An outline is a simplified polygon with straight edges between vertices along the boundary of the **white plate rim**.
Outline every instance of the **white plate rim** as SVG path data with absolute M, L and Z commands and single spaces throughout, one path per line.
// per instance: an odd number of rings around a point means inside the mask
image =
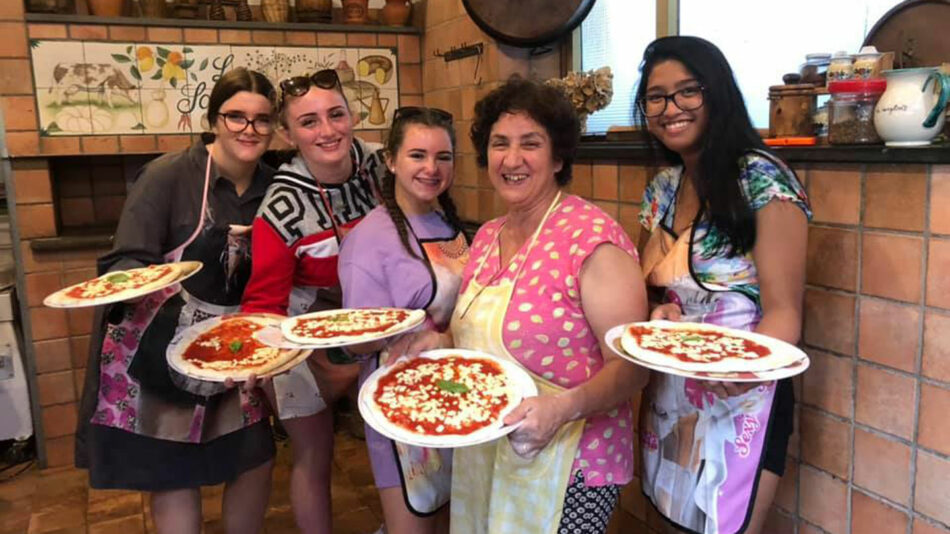
M 375 430 L 387 438 L 410 445 L 432 448 L 457 448 L 480 444 L 498 439 L 515 430 L 519 425 L 503 425 L 500 420 L 517 406 L 517 403 L 503 412 L 498 422 L 466 436 L 433 436 L 429 439 L 425 437 L 415 435 L 376 416 L 369 401 L 381 376 L 389 370 L 388 366 L 378 368 L 369 376 L 361 387 L 358 396 L 358 408 L 365 421 Z M 467 349 L 437 349 L 420 353 L 419 357 L 431 359 L 439 359 L 452 355 L 460 355 L 466 357 L 490 359 L 500 364 L 509 376 L 515 380 L 517 387 L 522 393 L 522 399 L 538 395 L 537 386 L 528 372 L 513 362 L 486 352 Z
M 624 330 L 628 327 L 633 325 L 658 324 L 671 323 L 670 321 L 652 321 L 621 324 L 611 328 L 605 333 L 605 342 L 617 355 L 640 366 L 663 373 L 706 381 L 741 382 L 763 382 L 777 380 L 792 377 L 805 372 L 810 366 L 810 360 L 807 354 L 799 348 L 786 342 L 757 333 L 731 329 L 716 325 L 709 325 L 721 330 L 727 330 L 743 336 L 758 342 L 767 341 L 768 346 L 773 346 L 778 343 L 791 347 L 800 354 L 801 358 L 795 363 L 774 369 L 743 372 L 756 376 L 736 376 L 739 372 L 726 372 L 714 371 L 704 375 L 702 371 L 688 371 L 673 367 L 663 366 L 643 360 L 626 352 L 619 342 Z

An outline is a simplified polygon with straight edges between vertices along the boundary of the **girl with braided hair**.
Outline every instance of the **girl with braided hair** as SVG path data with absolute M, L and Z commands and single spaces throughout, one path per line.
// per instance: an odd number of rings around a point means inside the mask
M 396 111 L 386 148 L 387 172 L 382 181 L 381 194 L 383 203 L 372 211 L 342 242 L 339 259 L 339 274 L 345 307 L 396 307 L 427 310 L 427 327 L 440 332 L 446 329 L 453 310 L 463 269 L 468 257 L 468 245 L 448 191 L 454 176 L 454 134 L 451 114 L 434 108 L 403 107 Z M 451 486 L 451 450 L 408 446 L 385 438 L 366 425 L 366 438 L 376 484 L 380 491 L 387 533 L 391 534 L 412 533 L 426 534 L 447 531 L 447 508 Z M 349 351 L 364 355 L 360 378 L 360 384 L 386 359 L 385 341 L 352 347 Z

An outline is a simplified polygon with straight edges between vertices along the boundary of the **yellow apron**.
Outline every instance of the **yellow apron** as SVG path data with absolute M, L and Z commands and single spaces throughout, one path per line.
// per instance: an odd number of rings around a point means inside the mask
M 571 480 L 573 465 L 584 426 L 584 419 L 563 425 L 548 445 L 533 459 L 527 460 L 515 454 L 507 437 L 479 445 L 457 449 L 454 453 L 451 510 L 451 532 L 461 534 L 554 534 L 560 522 L 566 490 Z M 490 251 L 482 257 L 467 288 L 459 297 L 451 322 L 451 329 L 456 347 L 487 352 L 521 365 L 505 348 L 502 337 L 504 319 L 521 268 L 512 280 L 502 280 L 483 286 L 475 280 Z M 531 373 L 541 395 L 555 394 L 565 389 Z M 559 199 L 558 194 L 531 240 L 522 262 L 522 267 L 549 215 Z

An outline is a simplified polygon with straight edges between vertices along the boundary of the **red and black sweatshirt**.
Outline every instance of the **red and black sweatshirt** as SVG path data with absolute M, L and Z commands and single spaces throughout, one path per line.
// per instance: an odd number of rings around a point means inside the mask
M 354 139 L 350 154 L 353 161 L 354 174 L 341 184 L 318 184 L 299 155 L 277 171 L 255 218 L 252 233 L 252 273 L 243 295 L 242 312 L 265 312 L 291 316 L 306 313 L 314 303 L 317 289 L 338 286 L 337 263 L 340 241 L 347 230 L 353 227 L 378 204 L 377 192 L 386 168 L 382 158 L 381 145 Z

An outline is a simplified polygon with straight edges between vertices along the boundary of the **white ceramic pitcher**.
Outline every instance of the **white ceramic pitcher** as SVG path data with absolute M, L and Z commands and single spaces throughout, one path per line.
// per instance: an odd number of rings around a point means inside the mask
M 887 81 L 887 88 L 875 107 L 874 124 L 879 135 L 887 146 L 903 147 L 927 145 L 942 129 L 945 119 L 945 110 L 950 94 L 950 77 L 935 68 L 924 68 L 888 70 L 883 73 Z

